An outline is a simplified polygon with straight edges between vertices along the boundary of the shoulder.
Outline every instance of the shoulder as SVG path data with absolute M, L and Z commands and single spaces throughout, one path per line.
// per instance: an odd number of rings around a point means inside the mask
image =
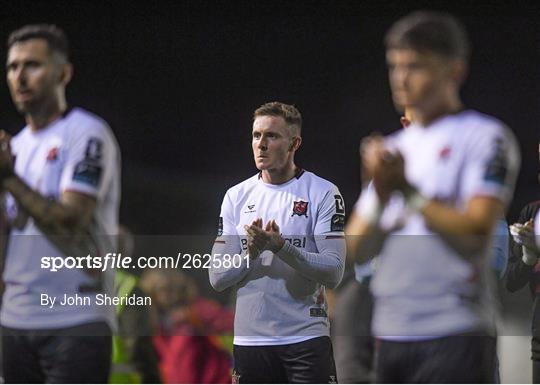
M 308 171 L 304 171 L 299 177 L 300 182 L 309 184 L 311 190 L 317 192 L 329 192 L 338 191 L 337 186 L 331 182 L 313 173 Z
M 251 177 L 229 188 L 224 196 L 231 198 L 230 199 L 234 200 L 238 197 L 253 189 L 253 187 L 257 185 L 259 178 L 259 174 L 256 174 Z
M 66 125 L 71 133 L 73 133 L 75 137 L 86 136 L 95 136 L 112 139 L 114 136 L 110 127 L 106 121 L 100 117 L 86 110 L 77 107 L 72 109 L 65 118 Z
M 27 140 L 27 139 L 30 134 L 30 127 L 26 126 L 14 136 L 11 139 L 10 144 L 13 150 L 14 149 L 15 149 Z
M 344 204 L 342 196 L 337 186 L 333 183 L 313 173 L 307 171 L 300 177 L 300 181 L 307 184 L 308 198 L 309 196 L 310 201 L 315 202 L 322 205 L 331 204 L 336 201 L 339 201 Z M 305 177 L 304 181 L 301 180 Z
M 482 139 L 480 138 L 490 139 L 494 137 L 513 137 L 513 134 L 506 124 L 494 117 L 474 110 L 467 110 L 455 117 L 454 124 L 465 128 L 464 137 L 471 139 Z

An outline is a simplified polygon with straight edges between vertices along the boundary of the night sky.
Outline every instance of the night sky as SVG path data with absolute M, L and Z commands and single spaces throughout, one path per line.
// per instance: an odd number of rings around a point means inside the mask
M 135 3 L 83 1 L 64 2 L 44 1 L 3 2 L 0 12 L 2 39 L 6 39 L 10 31 L 25 24 L 39 22 L 55 23 L 64 29 L 70 39 L 75 75 L 68 89 L 68 99 L 71 105 L 83 107 L 107 119 L 118 139 L 123 155 L 123 197 L 121 217 L 137 234 L 202 234 L 214 232 L 222 198 L 227 188 L 255 174 L 250 145 L 252 111 L 264 102 L 277 100 L 296 105 L 304 115 L 303 144 L 297 156 L 297 164 L 339 185 L 350 211 L 359 191 L 358 144 L 361 138 L 372 131 L 387 133 L 399 128 L 399 117 L 392 106 L 385 65 L 383 43 L 384 33 L 397 18 L 415 9 L 445 9 L 458 16 L 467 27 L 474 47 L 469 78 L 462 93 L 466 105 L 500 118 L 517 134 L 522 150 L 523 164 L 516 194 L 509 216 L 515 218 L 519 209 L 528 201 L 540 197 L 537 180 L 538 166 L 537 144 L 540 136 L 540 13 L 538 9 L 475 2 L 470 8 L 445 7 L 443 2 L 385 2 L 384 7 L 374 2 L 342 1 L 215 1 L 146 2 L 138 7 Z M 0 126 L 14 134 L 25 124 L 11 103 L 5 81 L 2 75 Z

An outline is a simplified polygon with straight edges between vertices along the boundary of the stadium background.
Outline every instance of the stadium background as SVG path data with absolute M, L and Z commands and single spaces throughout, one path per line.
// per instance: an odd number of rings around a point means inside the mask
M 358 142 L 363 136 L 373 131 L 388 133 L 399 127 L 398 116 L 393 108 L 387 79 L 383 43 L 384 34 L 393 21 L 412 10 L 425 8 L 449 11 L 460 18 L 468 29 L 473 45 L 470 74 L 462 93 L 467 106 L 498 117 L 510 126 L 520 140 L 523 162 L 515 196 L 508 217 L 512 221 L 526 202 L 539 197 L 537 144 L 540 136 L 540 8 L 526 3 L 475 2 L 466 7 L 430 1 L 410 2 L 309 1 L 197 1 L 165 2 L 149 1 L 137 6 L 135 2 L 75 1 L 31 1 L 3 2 L 0 8 L 2 39 L 12 30 L 25 24 L 40 22 L 55 23 L 65 29 L 70 40 L 75 74 L 67 93 L 71 105 L 84 107 L 107 119 L 117 136 L 123 154 L 123 189 L 121 220 L 137 234 L 211 235 L 215 233 L 221 200 L 227 188 L 255 173 L 250 146 L 251 113 L 264 102 L 277 100 L 297 105 L 304 117 L 303 145 L 297 157 L 297 164 L 334 182 L 342 190 L 349 212 L 359 192 Z M 15 135 L 24 123 L 11 104 L 4 76 L 0 76 L 0 127 Z M 510 298 L 505 309 L 509 312 L 529 306 L 527 294 Z M 5 45 L 0 48 L 5 59 Z

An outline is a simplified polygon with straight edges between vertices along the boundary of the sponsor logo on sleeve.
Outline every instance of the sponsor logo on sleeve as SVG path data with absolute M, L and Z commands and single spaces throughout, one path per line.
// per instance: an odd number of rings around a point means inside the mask
M 101 159 L 102 159 L 103 143 L 99 138 L 90 138 L 87 143 L 85 151 L 85 158 L 76 165 L 74 170 L 73 179 L 75 181 L 87 184 L 96 187 L 99 185 L 103 169 L 100 163 Z
M 501 138 L 497 138 L 495 145 L 495 149 L 494 153 L 492 157 L 489 161 L 487 165 L 486 171 L 484 176 L 484 180 L 495 182 L 500 184 L 504 184 L 508 170 L 507 159 L 505 148 L 505 146 Z
M 301 200 L 299 201 L 294 201 L 293 204 L 293 212 L 291 216 L 291 217 L 296 215 L 308 217 L 307 214 L 308 206 L 309 202 L 306 202 Z
M 344 231 L 345 223 L 345 216 L 341 214 L 334 214 L 331 219 L 331 229 L 329 229 L 333 232 L 340 231 Z
M 218 230 L 217 234 L 218 236 L 222 236 L 223 234 L 223 217 L 219 217 L 218 226 Z
M 103 149 L 103 141 L 97 138 L 93 137 L 88 140 L 85 152 L 85 159 L 87 160 L 96 161 L 100 161 L 102 157 Z
M 339 214 L 345 214 L 345 210 L 344 201 L 341 195 L 336 194 L 335 196 L 334 194 L 336 213 Z
M 310 308 L 310 317 L 322 317 L 327 318 L 327 314 L 325 310 L 321 308 Z
M 101 177 L 102 171 L 102 167 L 94 163 L 84 160 L 76 164 L 73 176 L 74 181 L 80 182 L 94 186 L 98 186 Z

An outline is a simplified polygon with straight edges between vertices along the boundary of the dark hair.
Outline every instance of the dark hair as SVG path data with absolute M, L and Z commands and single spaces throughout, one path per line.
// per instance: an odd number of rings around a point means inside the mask
M 256 109 L 253 115 L 253 119 L 262 116 L 277 116 L 282 117 L 285 121 L 292 129 L 295 134 L 300 135 L 301 131 L 302 123 L 302 118 L 300 113 L 297 108 L 292 105 L 285 104 L 280 102 L 270 102 L 264 104 Z
M 27 25 L 12 32 L 9 36 L 7 42 L 7 49 L 9 50 L 14 44 L 36 38 L 40 38 L 46 40 L 51 51 L 51 52 L 55 52 L 60 54 L 67 60 L 69 56 L 69 44 L 66 36 L 63 30 L 52 24 L 36 24 L 34 25 Z
M 451 15 L 444 13 L 425 11 L 415 11 L 395 22 L 386 35 L 385 40 L 386 49 L 410 49 L 421 52 L 432 52 L 448 58 L 468 60 L 470 53 L 470 43 L 465 29 L 463 25 Z

